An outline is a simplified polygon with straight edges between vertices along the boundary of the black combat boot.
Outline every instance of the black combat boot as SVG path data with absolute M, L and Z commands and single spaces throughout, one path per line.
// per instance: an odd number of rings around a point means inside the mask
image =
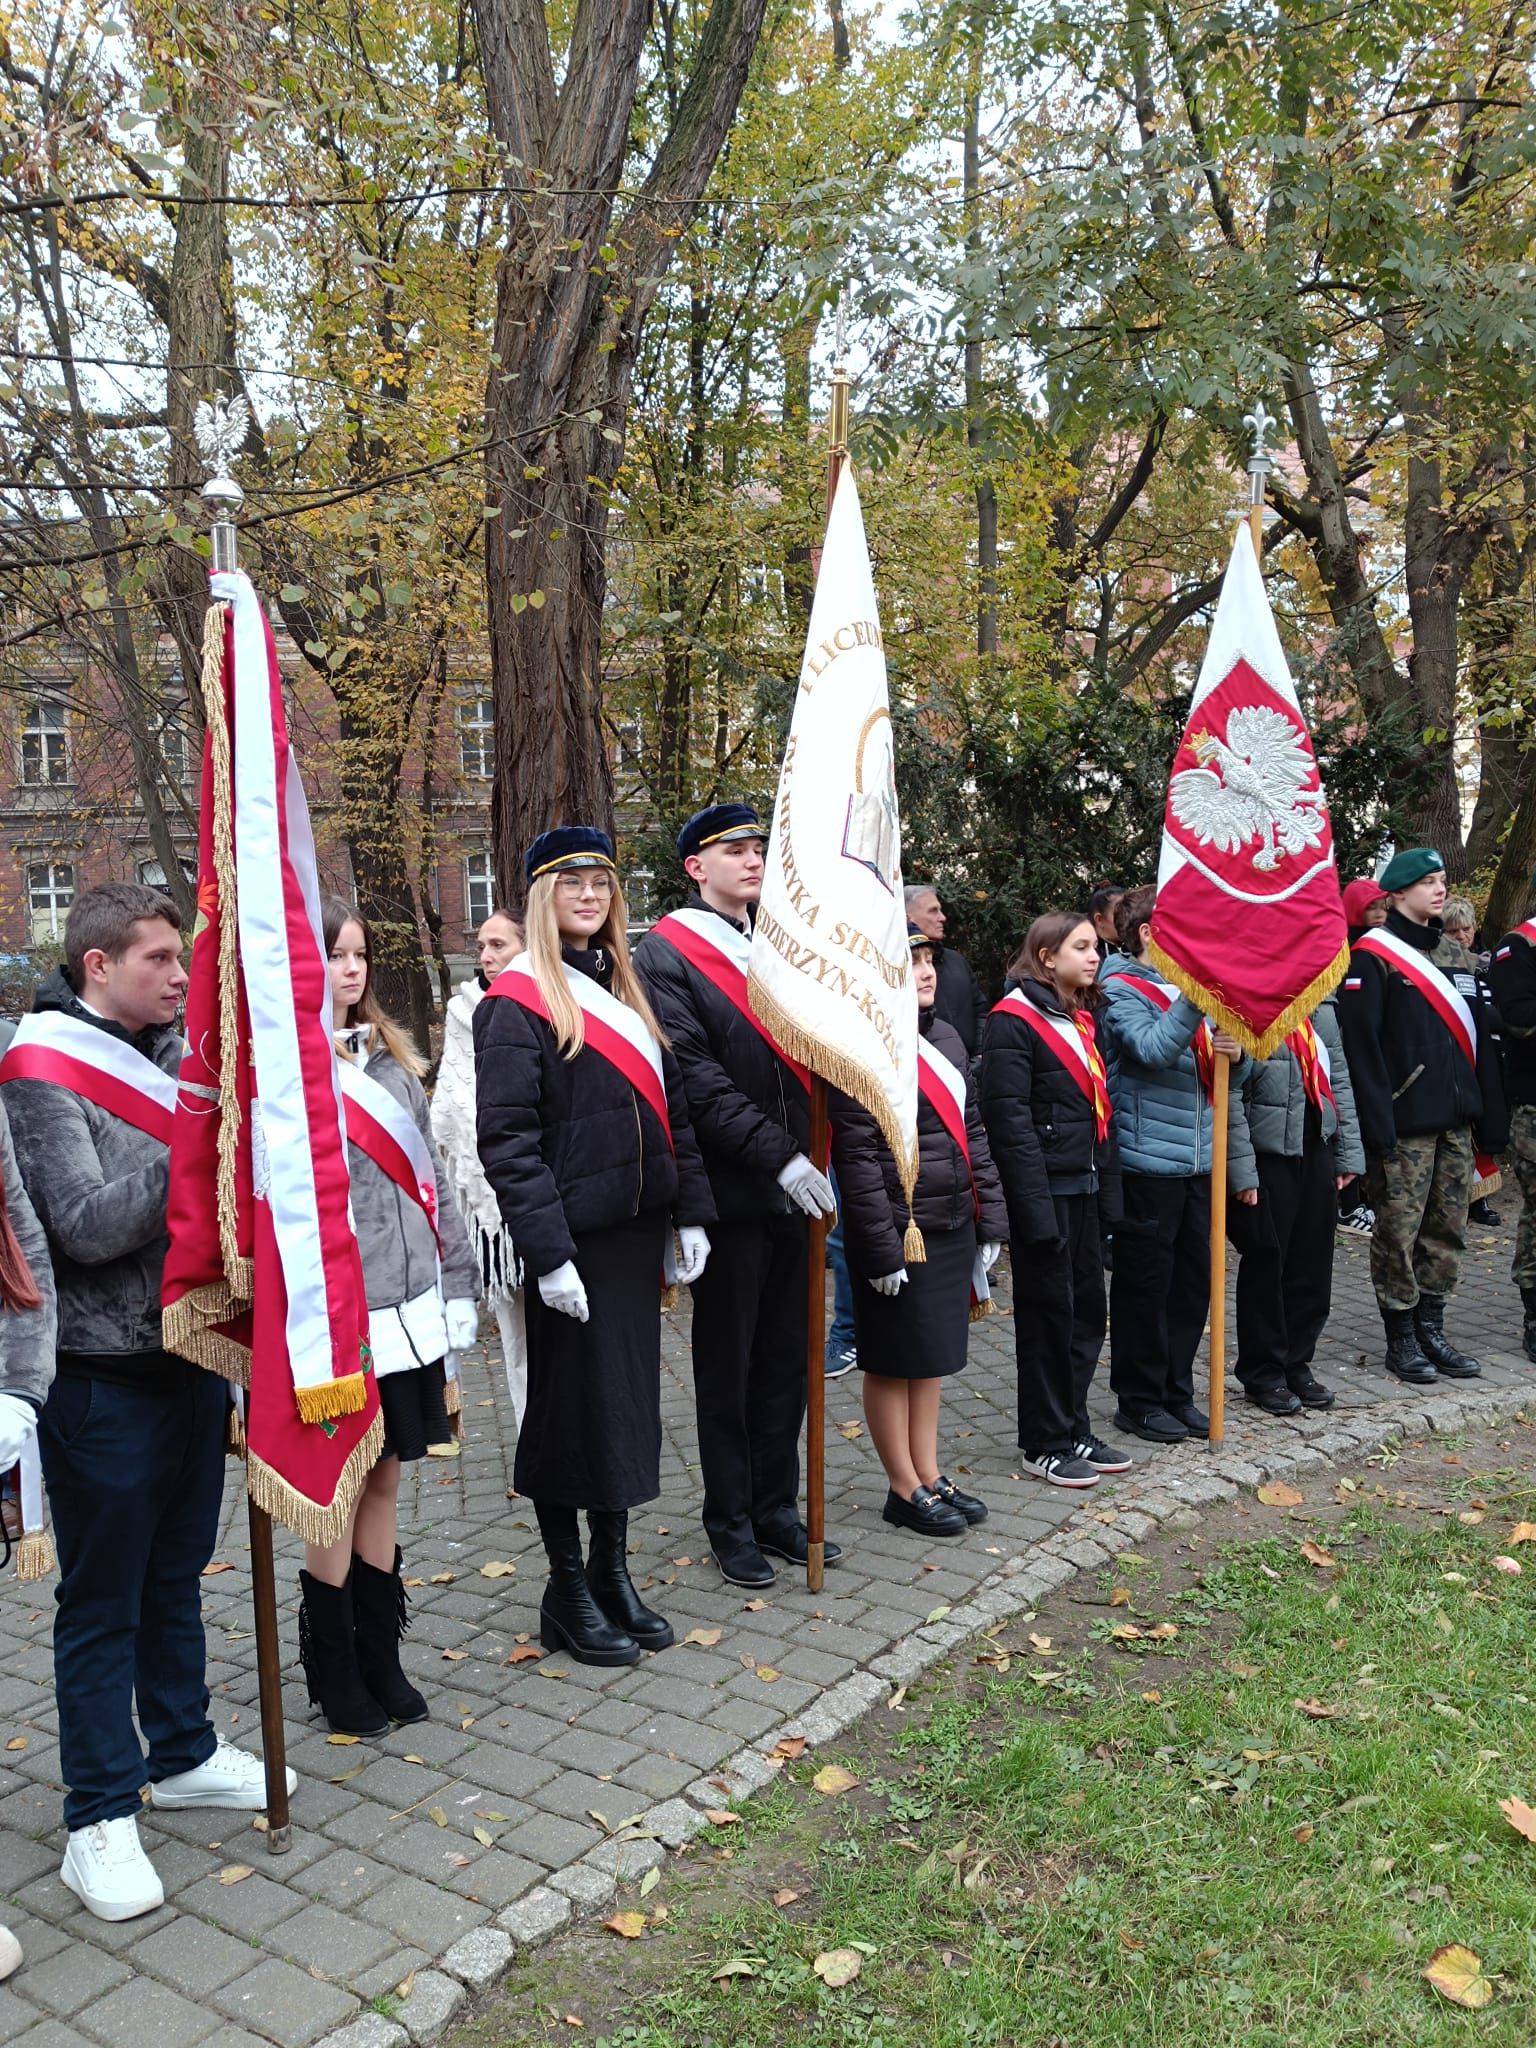
M 412 1724 L 427 1721 L 430 1713 L 425 1698 L 406 1678 L 399 1662 L 399 1645 L 408 1627 L 408 1600 L 401 1576 L 401 1552 L 397 1546 L 393 1571 L 386 1573 L 357 1556 L 353 1559 L 352 1588 L 358 1666 L 366 1686 L 395 1724 Z
M 332 1586 L 301 1570 L 300 1577 L 302 1598 L 299 1616 L 299 1652 L 312 1704 L 319 1706 L 332 1733 L 373 1738 L 387 1733 L 391 1722 L 365 1684 L 357 1659 L 351 1585 Z
M 588 1510 L 591 1540 L 585 1575 L 594 1599 L 608 1619 L 635 1639 L 643 1650 L 662 1650 L 676 1641 L 671 1624 L 643 1604 L 632 1582 L 627 1564 L 627 1512 Z
M 1522 1287 L 1520 1291 L 1524 1312 L 1523 1347 L 1528 1358 L 1536 1362 L 1536 1287 Z
M 546 1649 L 566 1649 L 580 1662 L 601 1666 L 632 1665 L 640 1660 L 640 1647 L 632 1635 L 609 1619 L 595 1600 L 586 1575 L 575 1508 L 535 1504 L 536 1515 L 551 1570 L 541 1604 L 541 1641 Z
M 1434 1383 L 1439 1376 L 1421 1348 L 1413 1310 L 1384 1310 L 1382 1314 L 1387 1334 L 1386 1369 L 1391 1375 L 1406 1383 L 1417 1385 Z
M 1465 1379 L 1480 1376 L 1482 1368 L 1477 1360 L 1459 1351 L 1446 1336 L 1444 1330 L 1445 1296 L 1421 1293 L 1414 1314 L 1416 1330 L 1421 1350 L 1443 1377 Z

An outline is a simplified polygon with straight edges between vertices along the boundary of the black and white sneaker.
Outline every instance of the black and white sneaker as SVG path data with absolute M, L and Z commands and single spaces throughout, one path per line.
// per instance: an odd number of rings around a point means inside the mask
M 857 1364 L 857 1353 L 854 1347 L 830 1347 L 826 1350 L 824 1364 L 824 1379 L 829 1380 L 840 1378 L 854 1370 Z
M 1353 1211 L 1339 1217 L 1336 1227 L 1338 1233 L 1344 1236 L 1369 1239 L 1374 1233 L 1375 1215 L 1372 1209 L 1362 1204 Z
M 1129 1455 L 1110 1446 L 1091 1432 L 1073 1445 L 1074 1454 L 1077 1459 L 1087 1464 L 1100 1474 L 1118 1474 L 1132 1469 L 1134 1461 Z
M 1023 1469 L 1057 1487 L 1080 1490 L 1090 1489 L 1099 1483 L 1100 1473 L 1082 1458 L 1072 1453 L 1047 1452 L 1036 1456 L 1026 1455 L 1022 1461 Z

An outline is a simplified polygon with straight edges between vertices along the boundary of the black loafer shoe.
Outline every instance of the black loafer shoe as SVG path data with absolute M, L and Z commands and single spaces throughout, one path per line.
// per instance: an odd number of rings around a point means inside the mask
M 1267 1385 L 1244 1389 L 1246 1401 L 1272 1415 L 1283 1416 L 1300 1412 L 1303 1404 L 1296 1394 L 1286 1386 Z
M 1288 1382 L 1291 1391 L 1306 1409 L 1321 1410 L 1331 1408 L 1335 1403 L 1335 1394 L 1309 1373 L 1294 1375 Z
M 1153 1444 L 1171 1444 L 1184 1441 L 1189 1433 L 1182 1423 L 1165 1409 L 1154 1407 L 1141 1416 L 1134 1416 L 1117 1407 L 1114 1419 L 1116 1428 Z
M 742 1546 L 723 1555 L 717 1551 L 712 1552 L 722 1576 L 728 1583 L 760 1591 L 773 1585 L 777 1575 L 756 1546 Z
M 882 1512 L 883 1521 L 936 1537 L 953 1537 L 965 1534 L 969 1525 L 964 1515 L 959 1509 L 944 1502 L 931 1490 L 920 1485 L 907 1500 L 890 1490 Z
M 804 1525 L 796 1523 L 778 1531 L 754 1530 L 754 1536 L 759 1550 L 767 1556 L 775 1557 L 804 1568 L 808 1557 L 808 1533 Z M 827 1565 L 838 1561 L 843 1554 L 841 1545 L 829 1539 L 824 1539 L 823 1560 Z
M 1188 1435 L 1203 1438 L 1209 1435 L 1209 1420 L 1205 1413 L 1191 1401 L 1171 1406 L 1169 1411 L 1177 1422 L 1182 1426 Z
M 982 1500 L 959 1489 L 947 1476 L 939 1474 L 931 1490 L 944 1503 L 959 1510 L 968 1524 L 974 1526 L 985 1522 L 989 1512 L 987 1506 Z

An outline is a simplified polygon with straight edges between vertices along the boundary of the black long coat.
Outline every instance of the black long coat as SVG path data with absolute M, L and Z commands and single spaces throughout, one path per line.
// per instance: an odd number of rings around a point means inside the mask
M 1120 1207 L 1119 1167 L 1112 1126 L 1104 1141 L 1098 1140 L 1092 1107 L 1065 1061 L 1025 1020 L 996 1009 L 990 1014 L 980 1066 L 979 1104 L 1008 1205 L 1015 1245 L 1054 1242 L 1059 1236 L 1054 1197 L 1099 1192 L 1101 1221 L 1117 1221 Z M 1068 1012 L 1053 989 L 1027 978 L 1009 990 L 1043 1013 L 1064 1018 Z
M 560 1055 L 552 1027 L 514 999 L 487 995 L 474 1012 L 478 1144 L 483 1167 L 524 1265 L 533 1277 L 549 1274 L 576 1256 L 575 1237 L 618 1225 L 649 1211 L 669 1212 L 675 1224 L 709 1225 L 716 1218 L 676 1060 L 664 1049 L 662 1059 L 673 1146 L 653 1112 L 609 1061 L 587 1045 L 571 1060 Z M 588 973 L 599 956 L 568 950 L 567 962 Z
M 920 1011 L 920 1027 L 932 1045 L 966 1077 L 966 1119 L 971 1168 L 935 1111 L 919 1095 L 918 1112 L 919 1165 L 913 1205 L 914 1218 L 922 1230 L 945 1231 L 974 1226 L 978 1242 L 1003 1243 L 1007 1238 L 1007 1217 L 1001 1189 L 977 1106 L 964 1047 L 957 1033 L 931 1010 Z M 908 1212 L 897 1164 L 873 1116 L 838 1090 L 829 1090 L 829 1111 L 832 1123 L 832 1156 L 837 1178 L 845 1244 L 852 1263 L 869 1276 L 897 1272 L 905 1264 L 902 1245 Z

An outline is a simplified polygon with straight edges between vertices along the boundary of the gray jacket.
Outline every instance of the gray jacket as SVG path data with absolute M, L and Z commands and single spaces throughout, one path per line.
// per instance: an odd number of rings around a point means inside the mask
M 1254 1062 L 1241 1089 L 1233 1089 L 1230 1104 L 1228 1183 L 1234 1193 L 1258 1187 L 1256 1152 L 1299 1158 L 1303 1150 L 1305 1112 L 1308 1104 L 1299 1064 L 1284 1042 L 1265 1060 Z M 1324 1099 L 1322 1106 L 1322 1137 L 1334 1141 L 1335 1171 L 1340 1174 L 1363 1174 L 1366 1163 L 1353 1092 L 1334 1003 L 1330 997 L 1313 1013 L 1312 1022 L 1329 1059 L 1331 1088 L 1337 1111 Z
M 438 1250 L 425 1214 L 359 1147 L 348 1145 L 352 1209 L 363 1265 L 367 1302 L 370 1310 L 392 1309 L 430 1290 L 436 1283 Z M 477 1299 L 480 1293 L 479 1275 L 458 1208 L 453 1200 L 430 1133 L 428 1103 L 420 1082 L 397 1062 L 376 1037 L 364 1064 L 367 1075 L 393 1095 L 417 1124 L 433 1157 L 438 1193 L 438 1229 L 441 1241 L 442 1291 L 444 1299 Z
M 0 1391 L 21 1396 L 41 1407 L 54 1376 L 57 1323 L 56 1295 L 47 1239 L 22 1181 L 4 1108 L 0 1105 L 0 1169 L 11 1226 L 43 1299 L 39 1309 L 11 1311 L 0 1306 Z
M 26 1078 L 6 1082 L 3 1095 L 22 1181 L 47 1237 L 57 1292 L 57 1346 L 63 1352 L 91 1354 L 158 1354 L 162 1349 L 160 1284 L 166 1251 L 169 1147 L 58 1084 Z M 135 1037 L 84 1007 L 60 969 L 47 979 L 34 1001 L 34 1011 L 61 1010 L 135 1046 L 167 1074 L 178 1074 L 183 1042 L 170 1026 Z

